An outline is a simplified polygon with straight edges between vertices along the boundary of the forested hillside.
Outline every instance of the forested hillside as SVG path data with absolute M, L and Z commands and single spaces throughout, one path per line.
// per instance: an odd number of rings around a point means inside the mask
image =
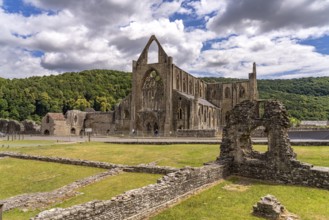
M 321 77 L 317 78 L 309 77 L 311 78 L 306 78 L 283 80 L 258 80 L 258 87 L 260 99 L 276 99 L 282 101 L 285 105 L 289 112 L 291 116 L 300 120 L 329 120 L 329 77 Z M 227 82 L 236 81 L 237 79 L 209 78 L 204 78 L 205 81 L 212 82 Z
M 83 110 L 90 107 L 98 111 L 108 111 L 121 99 L 125 97 L 130 92 L 131 84 L 131 73 L 108 70 L 90 70 L 77 73 L 66 73 L 54 76 L 32 77 L 24 79 L 14 79 L 12 80 L 0 78 L 0 118 L 9 118 L 19 120 L 30 119 L 38 121 L 48 112 L 65 112 L 70 109 L 78 109 Z
M 0 118 L 9 118 L 19 120 L 30 119 L 38 121 L 48 112 L 65 112 L 70 109 L 78 109 L 83 110 L 90 107 L 98 111 L 108 111 L 123 98 L 130 93 L 131 85 L 131 73 L 108 70 L 91 70 L 78 73 L 66 73 L 54 76 L 32 77 L 24 79 L 14 79 L 12 80 L 0 78 Z M 329 116 L 329 77 L 323 77 L 319 78 L 306 78 L 287 80 L 258 80 L 259 95 L 261 99 L 277 99 L 283 102 L 286 106 L 291 116 L 301 120 L 328 120 Z M 235 81 L 238 79 L 226 78 L 218 78 L 208 77 L 202 79 L 208 82 L 228 82 Z

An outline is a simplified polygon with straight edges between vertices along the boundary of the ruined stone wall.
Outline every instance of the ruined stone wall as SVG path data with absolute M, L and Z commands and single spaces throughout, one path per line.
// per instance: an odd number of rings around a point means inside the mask
M 36 123 L 36 122 L 29 120 L 25 120 L 20 123 L 23 125 L 24 129 L 23 133 L 26 134 L 40 134 L 40 132 L 41 126 L 37 124 Z
M 211 83 L 207 84 L 207 92 L 206 99 L 216 106 L 221 106 L 221 100 L 223 100 L 222 84 L 220 83 Z
M 137 61 L 133 61 L 132 97 L 131 108 L 131 121 L 130 130 L 134 129 L 142 132 L 139 133 L 150 133 L 157 129 L 158 130 L 168 135 L 171 130 L 172 106 L 172 57 L 169 57 L 163 49 L 156 37 L 152 36 L 145 47 Z M 149 63 L 149 54 L 148 54 L 151 43 L 158 48 L 158 60 L 154 63 Z M 156 73 L 156 78 L 152 78 L 152 74 Z M 156 85 L 152 84 L 156 82 Z M 145 91 L 149 89 L 149 92 Z
M 198 96 L 206 99 L 207 92 L 206 94 L 207 87 L 207 84 L 203 81 L 202 80 L 195 77 L 175 65 L 173 65 L 173 89 L 193 96 L 198 92 Z
M 264 180 L 269 180 L 275 182 L 302 185 L 315 187 L 329 189 L 329 168 L 325 167 L 315 167 L 309 164 L 306 164 L 296 160 L 296 155 L 291 147 L 288 136 L 289 120 L 287 112 L 283 105 L 280 102 L 267 100 L 268 101 L 245 101 L 236 106 L 234 109 L 227 114 L 226 123 L 223 133 L 219 162 L 225 162 L 229 164 L 232 173 L 241 176 L 254 178 Z M 257 152 L 253 148 L 250 135 L 257 127 L 264 127 L 268 138 L 268 151 L 264 153 Z
M 131 102 L 132 94 L 129 94 L 126 98 L 121 101 L 115 108 L 114 112 L 115 130 L 120 132 L 121 131 L 130 131 L 131 115 L 131 107 L 132 103 Z
M 194 115 L 192 116 L 191 113 L 192 103 L 191 103 L 193 100 L 188 99 L 184 96 L 180 95 L 176 90 L 173 94 L 173 123 L 173 131 L 175 131 L 178 129 L 191 129 L 192 127 L 192 122 L 191 117 L 195 117 Z
M 306 164 L 296 160 L 292 160 L 286 166 L 278 167 L 269 164 L 265 161 L 255 159 L 253 160 L 248 160 L 242 164 L 237 165 L 237 164 L 233 167 L 232 172 L 237 175 L 256 179 L 267 180 L 278 183 L 285 184 L 301 185 L 320 188 L 329 189 L 329 167 L 320 167 L 314 166 L 310 164 Z
M 22 124 L 15 120 L 1 119 L 0 120 L 0 132 L 7 134 L 14 134 L 19 133 L 25 130 Z
M 113 112 L 94 112 L 92 113 L 87 113 L 85 121 L 85 128 L 92 128 L 92 134 L 97 135 L 107 135 L 113 133 L 115 129 L 115 125 L 113 119 Z
M 113 220 L 130 219 L 143 219 L 162 207 L 163 208 L 172 202 L 188 194 L 192 193 L 208 184 L 213 183 L 221 179 L 227 174 L 224 166 L 216 165 L 211 165 L 200 168 L 187 168 L 167 175 L 160 179 L 157 184 L 153 184 L 137 189 L 126 192 L 107 201 L 94 201 L 64 209 L 58 208 L 40 213 L 32 220 L 41 220 L 64 219 L 69 220 L 92 219 L 109 219 Z
M 66 123 L 68 127 L 70 132 L 66 135 L 77 135 L 75 136 L 82 135 L 84 132 L 84 122 L 86 118 L 87 112 L 83 112 L 78 110 L 69 110 L 71 111 L 67 111 L 65 115 L 66 121 Z

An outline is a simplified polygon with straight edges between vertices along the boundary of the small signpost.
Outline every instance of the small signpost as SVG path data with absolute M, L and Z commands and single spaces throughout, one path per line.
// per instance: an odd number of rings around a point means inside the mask
M 89 134 L 88 135 L 88 142 L 90 142 L 90 137 L 92 132 L 92 128 L 85 128 L 85 133 Z

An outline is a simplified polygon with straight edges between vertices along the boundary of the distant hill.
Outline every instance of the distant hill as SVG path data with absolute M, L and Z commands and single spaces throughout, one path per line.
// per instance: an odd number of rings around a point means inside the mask
M 24 79 L 14 79 L 12 80 L 0 78 L 0 118 L 9 118 L 19 120 L 30 119 L 38 121 L 48 112 L 65 112 L 70 109 L 79 109 L 83 110 L 90 107 L 98 111 L 107 111 L 113 108 L 115 104 L 128 95 L 131 89 L 131 73 L 109 70 L 89 70 L 76 73 L 66 73 L 54 76 L 32 77 Z M 283 102 L 288 110 L 291 116 L 301 120 L 328 120 L 329 116 L 329 77 L 311 78 L 306 78 L 286 80 L 258 80 L 259 95 L 261 99 L 277 99 Z M 202 79 L 207 82 L 230 82 L 238 80 L 231 78 L 222 78 L 206 77 Z
M 306 78 L 283 80 L 279 79 L 275 80 L 258 80 L 258 87 L 260 99 L 276 99 L 282 101 L 286 107 L 292 117 L 296 118 L 300 120 L 328 120 L 329 116 L 329 77 L 320 77 L 316 78 L 310 77 Z M 215 78 L 202 78 L 208 82 L 228 82 L 237 80 L 239 79 Z
M 24 79 L 12 79 L 12 80 L 0 78 L 0 118 L 9 118 L 19 120 L 30 119 L 38 121 L 48 112 L 65 112 L 70 109 L 79 109 L 83 110 L 90 107 L 98 111 L 106 111 L 111 109 L 121 99 L 129 94 L 131 87 L 131 73 L 109 70 L 90 70 L 77 73 L 72 72 L 63 74 L 39 77 L 32 77 Z

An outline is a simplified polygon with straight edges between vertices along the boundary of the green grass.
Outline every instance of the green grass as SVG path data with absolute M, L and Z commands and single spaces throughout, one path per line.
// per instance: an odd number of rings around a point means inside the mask
M 234 177 L 200 194 L 193 197 L 155 217 L 155 219 L 258 219 L 250 215 L 253 205 L 263 196 L 269 193 L 274 194 L 290 211 L 299 215 L 304 219 L 329 219 L 329 210 L 327 206 L 329 199 L 328 191 L 303 187 L 275 185 L 251 180 L 251 186 L 246 192 L 238 192 L 223 190 L 222 186 L 236 182 L 240 178 Z M 92 143 L 58 144 L 54 142 L 24 141 L 13 141 L 9 148 L 0 147 L 0 151 L 13 151 L 35 155 L 53 156 L 102 161 L 120 164 L 134 165 L 144 163 L 156 162 L 160 165 L 164 165 L 176 167 L 191 166 L 202 166 L 203 162 L 214 161 L 219 153 L 219 145 L 189 144 L 165 145 L 145 145 L 111 144 L 91 142 Z M 0 177 L 2 181 L 0 185 L 0 199 L 27 192 L 47 191 L 72 182 L 77 179 L 83 178 L 78 176 L 90 169 L 88 176 L 101 171 L 100 169 L 81 167 L 34 161 L 29 161 L 14 159 L 0 159 Z M 129 189 L 136 188 L 155 182 L 159 175 L 137 174 L 125 173 L 104 180 L 81 189 L 79 195 L 53 207 L 65 207 L 97 199 L 108 199 Z M 294 146 L 294 150 L 297 154 L 299 160 L 321 166 L 329 166 L 329 146 Z M 25 213 L 17 209 L 4 213 L 4 219 L 27 219 L 37 214 L 40 210 L 30 211 Z M 259 151 L 266 151 L 267 145 L 257 145 L 253 147 Z M 0 145 L 6 142 L 3 140 Z
M 143 163 L 157 162 L 157 165 L 178 167 L 191 166 L 202 166 L 204 162 L 214 161 L 219 151 L 219 145 L 213 145 L 198 144 L 192 145 L 185 144 L 175 145 L 143 145 L 113 144 L 92 142 L 90 143 L 67 144 L 47 146 L 31 147 L 32 146 L 24 147 L 18 147 L 6 149 L 0 147 L 0 151 L 15 151 L 35 155 L 54 156 L 101 161 L 119 164 L 135 165 Z
M 148 185 L 157 182 L 155 181 L 161 177 L 161 175 L 137 173 L 123 173 L 116 176 L 112 176 L 107 178 L 103 180 L 87 186 L 78 190 L 79 194 L 75 197 L 66 200 L 59 204 L 54 205 L 47 208 L 48 209 L 56 207 L 68 207 L 74 205 L 83 203 L 94 200 L 107 200 L 126 191 Z M 4 213 L 4 219 L 18 220 L 29 219 L 37 214 L 42 210 L 37 210 L 25 212 L 15 209 Z
M 44 145 L 40 144 L 36 141 L 28 142 L 30 141 L 17 141 L 16 147 L 0 147 L 0 151 L 15 151 L 34 155 L 53 156 L 73 158 L 101 161 L 120 164 L 135 165 L 143 163 L 157 162 L 158 165 L 165 166 L 181 167 L 188 166 L 201 166 L 206 162 L 215 160 L 219 153 L 219 145 L 215 144 L 211 145 L 201 144 L 186 144 L 164 145 L 143 145 L 121 144 L 114 144 L 94 142 L 89 143 L 59 144 L 49 145 L 51 144 Z M 329 166 L 329 146 L 293 146 L 294 150 L 297 154 L 299 160 L 319 166 Z M 265 151 L 268 147 L 264 145 L 255 145 L 254 148 L 259 151 Z
M 329 146 L 293 146 L 294 151 L 297 155 L 297 159 L 304 162 L 312 164 L 316 166 L 324 166 L 329 167 Z M 267 150 L 267 146 L 265 145 L 256 145 L 255 144 L 254 149 L 258 151 L 263 152 Z
M 25 160 L 6 158 L 0 159 L 0 178 L 1 182 L 0 187 L 0 199 L 9 198 L 9 197 L 25 193 L 41 192 L 48 191 L 55 189 L 73 182 L 76 180 L 102 172 L 104 172 L 104 169 L 85 167 L 45 162 Z
M 219 219 L 224 220 L 241 219 L 246 220 L 261 219 L 251 215 L 253 205 L 263 196 L 270 194 L 274 195 L 289 211 L 298 215 L 304 220 L 329 220 L 329 207 L 328 209 L 329 194 L 328 190 L 324 190 L 297 186 L 277 185 L 251 180 L 246 180 L 250 182 L 250 188 L 243 192 L 235 191 L 229 191 L 223 188 L 223 186 L 238 182 L 242 178 L 232 177 L 227 180 L 205 191 L 186 200 L 172 208 L 168 209 L 151 219 L 154 220 L 174 220 L 178 219 L 199 220 L 215 220 Z

